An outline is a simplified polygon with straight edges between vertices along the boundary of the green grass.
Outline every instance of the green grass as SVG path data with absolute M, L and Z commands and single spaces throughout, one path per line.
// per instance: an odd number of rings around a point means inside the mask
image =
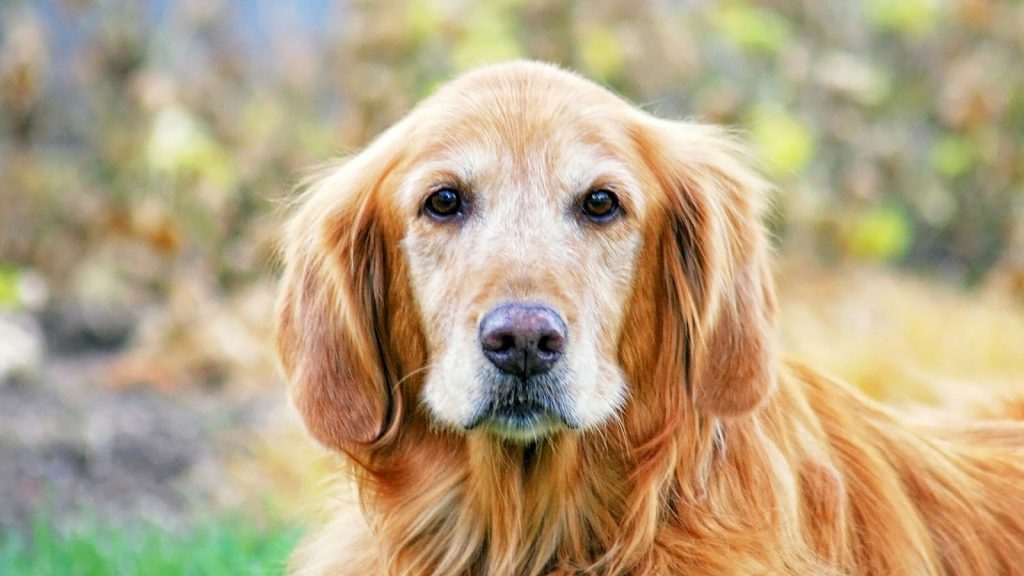
M 61 530 L 46 519 L 37 520 L 28 537 L 0 533 L 0 575 L 23 576 L 131 576 L 135 575 L 160 576 L 276 575 L 284 572 L 287 556 L 298 539 L 299 530 L 292 526 L 254 522 L 241 517 L 226 517 L 203 522 L 187 532 L 170 532 L 150 524 L 137 524 L 126 527 L 119 527 L 99 522 L 92 522 L 73 530 Z

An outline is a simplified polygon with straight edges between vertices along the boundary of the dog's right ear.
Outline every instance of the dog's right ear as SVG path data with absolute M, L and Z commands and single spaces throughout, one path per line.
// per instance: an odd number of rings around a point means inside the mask
M 350 453 L 379 441 L 398 411 L 391 387 L 396 379 L 387 341 L 386 311 L 383 305 L 388 289 L 388 265 L 385 238 L 380 219 L 380 191 L 398 159 L 393 129 L 369 148 L 340 167 L 332 168 L 314 179 L 298 202 L 299 206 L 289 222 L 283 242 L 284 273 L 277 305 L 277 351 L 288 382 L 291 398 L 312 436 L 325 446 Z

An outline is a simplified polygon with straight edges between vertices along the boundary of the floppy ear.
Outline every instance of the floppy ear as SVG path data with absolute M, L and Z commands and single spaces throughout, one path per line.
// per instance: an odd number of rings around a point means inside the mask
M 327 447 L 349 452 L 379 440 L 400 409 L 391 386 L 396 380 L 390 345 L 384 340 L 389 330 L 384 302 L 388 287 L 388 266 L 384 232 L 380 223 L 378 190 L 396 162 L 385 141 L 379 142 L 340 168 L 333 168 L 316 179 L 303 196 L 287 227 L 283 245 L 285 269 L 277 307 L 277 348 L 283 369 L 288 379 L 291 398 L 312 436 Z
M 775 385 L 774 329 L 775 301 L 768 263 L 767 237 L 761 221 L 769 187 L 747 164 L 747 152 L 719 128 L 700 124 L 647 120 L 642 149 L 660 184 L 667 221 L 659 240 L 663 272 L 668 298 L 668 313 L 675 325 L 686 332 L 674 340 L 682 343 L 687 383 L 694 404 L 704 413 L 722 416 L 738 416 L 758 407 Z

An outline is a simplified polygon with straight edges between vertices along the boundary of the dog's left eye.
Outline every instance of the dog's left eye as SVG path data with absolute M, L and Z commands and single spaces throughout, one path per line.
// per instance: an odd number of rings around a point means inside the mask
M 590 219 L 597 222 L 606 222 L 616 215 L 619 209 L 619 202 L 617 196 L 608 190 L 598 189 L 590 192 L 585 195 L 581 204 L 581 208 L 585 215 Z

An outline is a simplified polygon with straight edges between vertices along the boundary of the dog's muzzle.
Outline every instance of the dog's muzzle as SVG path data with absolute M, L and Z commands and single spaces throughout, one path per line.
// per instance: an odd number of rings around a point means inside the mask
M 479 339 L 481 350 L 493 368 L 484 375 L 485 386 L 484 397 L 477 416 L 466 428 L 472 428 L 486 422 L 490 428 L 500 434 L 515 437 L 537 436 L 562 424 L 572 426 L 564 399 L 562 360 L 568 337 L 566 324 L 561 315 L 547 305 L 533 303 L 509 303 L 498 306 L 487 313 L 480 322 Z

